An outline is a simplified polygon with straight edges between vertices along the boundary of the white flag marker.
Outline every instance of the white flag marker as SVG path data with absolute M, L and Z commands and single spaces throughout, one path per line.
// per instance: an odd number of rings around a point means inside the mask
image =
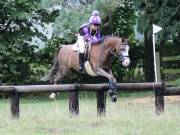
M 156 25 L 153 24 L 153 36 L 152 34 L 153 40 L 153 47 L 154 61 L 154 65 L 155 77 L 155 81 L 157 84 L 157 69 L 156 64 L 155 51 L 155 34 L 162 30 L 162 27 L 160 27 Z
M 153 34 L 155 34 L 163 29 L 161 28 L 163 27 L 160 27 L 156 25 L 153 24 Z

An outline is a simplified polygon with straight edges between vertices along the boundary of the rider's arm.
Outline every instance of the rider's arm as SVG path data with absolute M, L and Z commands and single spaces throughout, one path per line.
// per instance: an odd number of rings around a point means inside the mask
M 85 28 L 81 28 L 79 32 L 80 34 L 80 35 L 84 37 L 85 41 L 89 42 L 91 40 L 91 36 L 87 27 L 83 27 Z
M 85 39 L 85 41 L 90 42 L 92 44 L 99 44 L 102 40 L 101 39 L 99 30 L 98 30 L 96 35 L 94 36 L 96 37 L 91 36 L 89 32 L 88 27 L 85 27 L 81 28 L 79 32 L 81 36 L 83 36 Z
M 96 35 L 95 38 L 92 38 L 91 43 L 92 44 L 100 44 L 98 43 L 102 42 L 102 38 L 101 38 L 99 30 L 98 30 Z

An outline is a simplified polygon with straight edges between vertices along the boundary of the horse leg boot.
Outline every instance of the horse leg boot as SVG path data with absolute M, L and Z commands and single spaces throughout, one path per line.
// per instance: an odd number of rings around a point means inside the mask
M 113 80 L 109 80 L 109 89 L 110 87 L 109 92 L 109 96 L 110 96 L 112 101 L 115 102 L 116 102 L 117 98 L 117 85 Z
M 84 53 L 79 53 L 79 71 L 82 72 L 84 68 Z
M 112 74 L 107 72 L 101 68 L 97 68 L 97 74 L 101 76 L 103 76 L 109 79 L 109 87 L 110 85 L 109 96 L 110 96 L 112 101 L 115 102 L 117 101 L 117 87 L 116 80 Z
M 112 97 L 114 95 L 116 95 L 117 91 L 117 82 L 114 76 L 113 75 L 112 71 L 113 70 L 109 69 L 109 73 L 112 75 L 113 79 L 111 80 L 109 80 L 109 88 L 110 88 L 109 92 L 109 96 Z

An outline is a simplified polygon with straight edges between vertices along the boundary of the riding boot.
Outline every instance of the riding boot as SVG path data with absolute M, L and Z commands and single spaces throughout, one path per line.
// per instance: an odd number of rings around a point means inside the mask
M 79 71 L 82 72 L 84 67 L 84 53 L 79 53 Z

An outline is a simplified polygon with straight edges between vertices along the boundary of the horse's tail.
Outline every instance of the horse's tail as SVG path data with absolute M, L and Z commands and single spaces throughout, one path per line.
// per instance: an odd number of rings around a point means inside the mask
M 58 55 L 60 50 L 62 47 L 61 45 L 56 51 L 53 59 L 53 65 L 50 71 L 49 79 L 50 83 L 54 83 L 54 75 L 56 75 L 56 74 L 59 69 Z
M 54 55 L 53 61 L 53 65 L 50 70 L 49 74 L 41 78 L 42 81 L 49 81 L 50 83 L 54 83 L 54 75 L 56 75 L 56 74 L 59 69 L 58 55 L 60 50 L 62 47 L 61 45 L 56 51 Z
M 58 58 L 59 50 L 63 47 L 60 46 L 56 51 L 54 55 L 53 62 L 53 66 L 58 67 Z

